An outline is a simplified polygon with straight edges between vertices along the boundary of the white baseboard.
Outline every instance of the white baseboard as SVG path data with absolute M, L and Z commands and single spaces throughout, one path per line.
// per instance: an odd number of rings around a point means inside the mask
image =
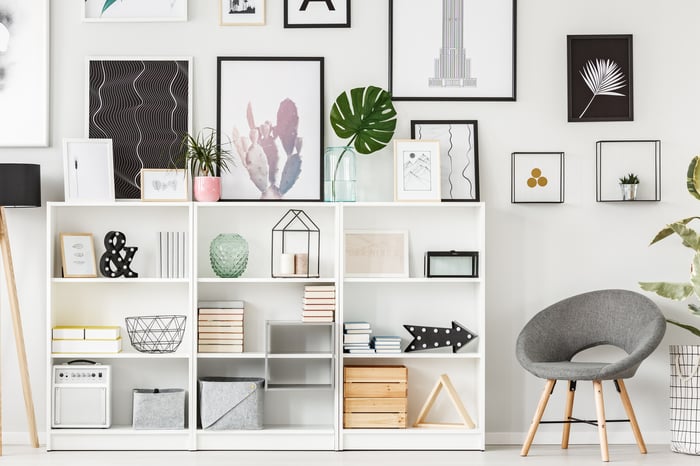
M 526 436 L 526 432 L 486 432 L 486 443 L 496 445 L 518 445 L 522 444 Z M 584 432 L 576 432 L 572 431 L 570 435 L 570 444 L 599 444 L 597 431 L 593 426 L 590 431 Z M 655 431 L 653 432 L 642 432 L 645 443 L 650 444 L 670 444 L 670 431 Z M 533 445 L 541 444 L 558 445 L 561 443 L 561 431 L 557 432 L 538 432 L 535 437 Z M 631 431 L 629 432 L 608 432 L 608 444 L 637 444 Z

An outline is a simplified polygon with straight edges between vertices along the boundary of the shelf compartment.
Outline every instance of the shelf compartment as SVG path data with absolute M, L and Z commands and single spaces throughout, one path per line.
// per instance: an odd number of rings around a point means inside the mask
M 189 429 L 179 430 L 135 430 L 129 424 L 105 429 L 50 429 L 48 435 L 47 451 L 68 450 L 93 450 L 97 451 L 108 450 L 191 450 Z
M 267 321 L 267 351 L 270 356 L 298 355 L 302 357 L 306 355 L 328 354 L 334 352 L 334 322 L 322 323 L 307 323 L 299 321 Z M 301 307 L 301 300 L 299 306 Z
M 266 387 L 297 386 L 302 389 L 305 386 L 311 388 L 315 386 L 333 386 L 334 378 L 333 370 L 334 366 L 334 359 L 330 358 L 316 359 L 310 359 L 285 358 L 281 359 L 266 359 Z

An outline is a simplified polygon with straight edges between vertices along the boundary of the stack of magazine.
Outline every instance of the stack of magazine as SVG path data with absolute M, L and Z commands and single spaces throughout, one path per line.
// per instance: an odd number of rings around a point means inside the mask
M 372 332 L 370 324 L 367 322 L 345 322 L 343 325 L 343 346 L 344 352 L 354 354 L 371 354 L 375 352 L 373 348 L 370 345 L 370 335 Z

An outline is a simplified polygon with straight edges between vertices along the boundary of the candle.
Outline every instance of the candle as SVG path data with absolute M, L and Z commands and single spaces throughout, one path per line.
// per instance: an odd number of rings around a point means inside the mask
M 293 275 L 295 271 L 295 254 L 291 253 L 282 253 L 280 259 L 280 275 Z
M 298 253 L 294 255 L 295 259 L 295 270 L 296 274 L 301 275 L 308 275 L 308 254 L 304 253 Z

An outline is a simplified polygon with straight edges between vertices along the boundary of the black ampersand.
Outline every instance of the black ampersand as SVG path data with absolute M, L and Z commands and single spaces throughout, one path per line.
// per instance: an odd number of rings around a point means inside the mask
M 102 274 L 106 277 L 111 278 L 115 278 L 123 276 L 127 278 L 137 278 L 139 275 L 130 268 L 133 257 L 138 247 L 126 247 L 126 237 L 122 232 L 116 231 L 109 231 L 104 238 L 105 253 L 101 256 L 100 263 L 100 269 Z

